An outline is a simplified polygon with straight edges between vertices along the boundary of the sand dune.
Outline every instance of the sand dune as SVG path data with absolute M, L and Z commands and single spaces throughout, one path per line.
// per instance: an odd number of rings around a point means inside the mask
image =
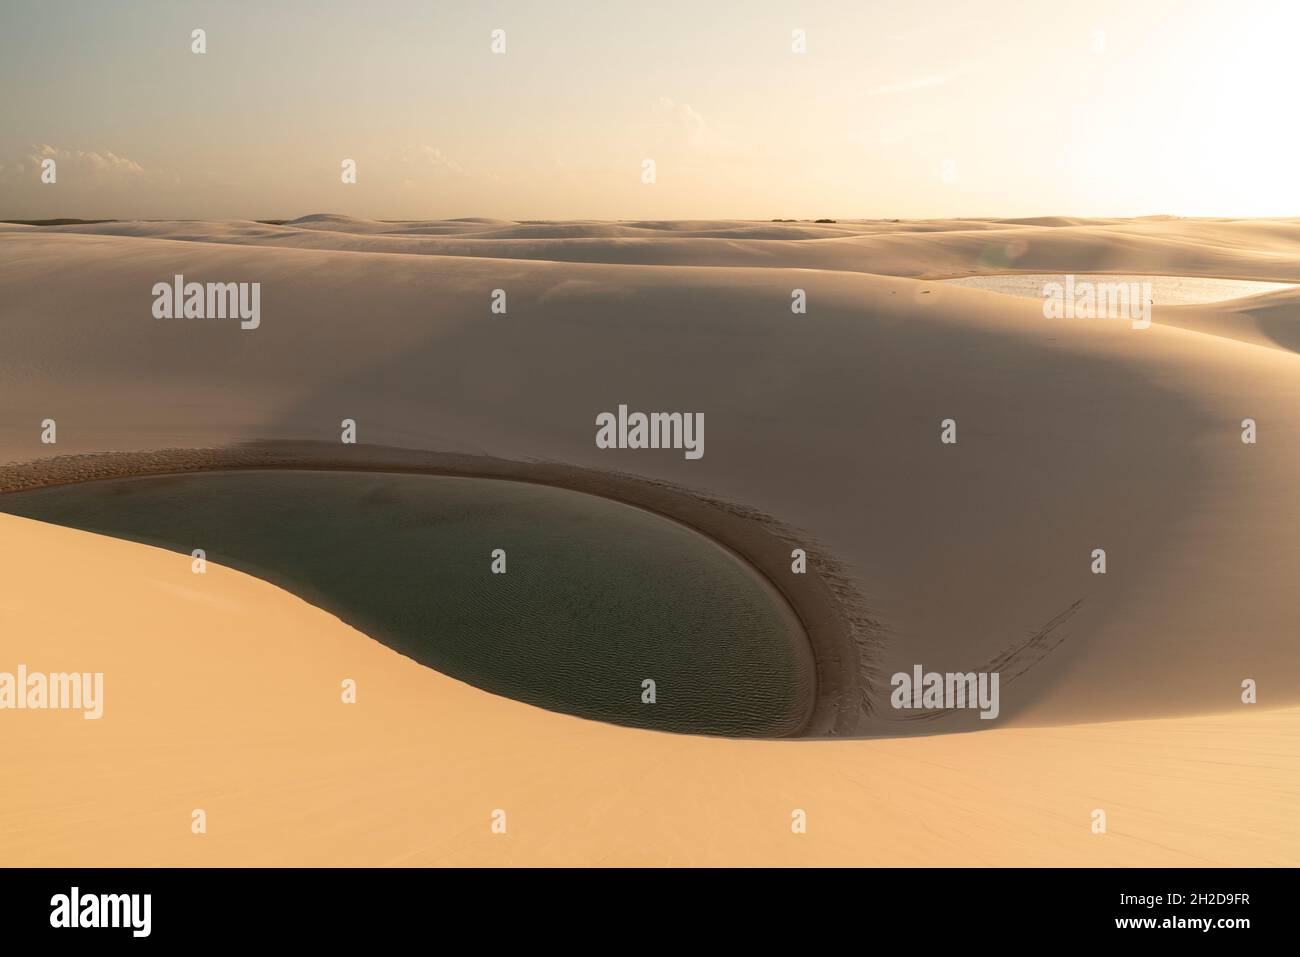
M 1179 327 L 1269 348 L 1279 348 L 1300 354 L 1300 290 L 1291 289 L 1247 297 L 1228 303 L 1218 303 L 1180 309 L 1167 315 L 1164 320 Z
M 489 220 L 389 223 L 316 213 L 281 225 L 255 223 L 123 222 L 45 227 L 40 232 L 143 237 L 340 251 L 618 264 L 822 269 L 932 279 L 981 274 L 1032 272 L 1135 273 L 1287 281 L 1300 275 L 1300 220 L 1246 220 L 1147 218 L 1128 220 L 1049 219 L 1031 220 L 846 221 L 833 223 L 806 223 L 716 221 L 603 223 L 586 221 L 518 224 Z M 33 228 L 0 224 L 0 234 Z
M 247 440 L 337 440 L 341 418 L 355 418 L 363 443 L 620 471 L 701 491 L 772 515 L 852 571 L 852 586 L 882 624 L 886 644 L 874 663 L 885 675 L 914 665 L 968 671 L 1001 660 L 1009 674 L 1001 721 L 1036 724 L 1212 712 L 1236 702 L 1243 678 L 1259 679 L 1268 705 L 1300 704 L 1300 663 L 1290 647 L 1297 614 L 1286 598 L 1297 559 L 1295 353 L 1178 328 L 1161 315 L 1147 331 L 1117 320 L 1051 321 L 1033 301 L 856 272 L 612 265 L 347 252 L 41 231 L 3 235 L 7 268 L 0 283 L 4 421 L 0 423 L 0 460 L 21 461 L 67 453 L 219 446 Z M 709 421 L 709 453 L 694 463 L 677 454 L 596 449 L 593 418 L 623 401 L 637 407 L 702 409 Z M 150 287 L 176 271 L 190 278 L 263 283 L 262 328 L 150 317 Z M 905 732 L 887 709 L 858 723 L 859 734 Z M 41 446 L 39 422 L 59 420 L 59 446 Z M 1240 422 L 1250 416 L 1259 422 L 1261 442 L 1243 446 Z M 807 289 L 809 315 L 790 315 L 793 288 Z M 940 444 L 940 421 L 957 419 L 959 444 Z M 509 290 L 508 315 L 488 311 L 494 288 Z M 1108 550 L 1108 575 L 1089 573 L 1093 548 Z M 1193 223 L 1192 231 L 1238 229 L 1238 224 Z M 957 715 L 944 725 L 977 727 L 972 715 Z M 1168 310 L 1192 325 L 1205 311 Z M 1137 232 L 1184 223 L 1136 223 Z
M 1297 295 L 1294 289 L 1204 306 L 1159 307 L 1148 330 L 1120 320 L 1045 320 L 1040 302 L 922 281 L 915 277 L 1086 271 L 1290 281 L 1300 279 L 1300 222 L 1173 219 L 802 223 L 377 223 L 323 215 L 286 223 L 138 223 L 0 228 L 0 462 L 27 463 L 63 455 L 338 441 L 340 420 L 354 418 L 365 446 L 628 475 L 769 517 L 843 574 L 832 599 L 869 610 L 870 634 L 853 634 L 876 678 L 837 731 L 898 741 L 764 743 L 690 740 L 585 724 L 488 697 L 418 668 L 267 586 L 229 574 L 210 577 L 201 594 L 162 573 L 174 557 L 5 519 L 10 574 L 37 582 L 37 553 L 70 564 L 62 587 L 87 590 L 84 602 L 35 611 L 36 583 L 13 591 L 8 657 L 36 648 L 33 630 L 76 655 L 109 633 L 123 682 L 139 682 L 102 738 L 68 737 L 80 760 L 62 767 L 24 744 L 35 782 L 5 818 L 19 853 L 72 860 L 88 838 L 75 822 L 52 834 L 33 825 L 45 781 L 79 773 L 161 775 L 129 742 L 173 703 L 164 672 L 147 670 L 164 633 L 183 627 L 266 650 L 268 668 L 314 658 L 284 702 L 323 696 L 264 745 L 252 730 L 285 719 L 265 687 L 235 717 L 212 705 L 192 729 L 206 757 L 178 758 L 181 742 L 159 741 L 175 783 L 138 815 L 149 862 L 456 862 L 645 862 L 1296 863 L 1295 731 L 1300 697 L 1293 576 L 1300 559 Z M 918 722 L 891 710 L 882 677 L 920 664 L 930 670 L 1000 670 L 1003 706 L 992 731 L 969 710 Z M 597 449 L 594 416 L 617 407 L 701 410 L 709 421 L 707 454 Z M 152 318 L 150 288 L 179 272 L 192 281 L 261 282 L 261 325 Z M 182 644 L 170 666 L 197 682 L 229 680 L 253 652 L 211 652 L 198 670 Z M 341 712 L 332 689 L 349 661 L 384 689 L 369 709 Z M 212 792 L 234 828 L 204 846 L 189 839 L 187 811 Z M 294 843 L 293 814 L 338 822 L 349 807 L 342 848 Z M 489 843 L 484 810 L 515 800 L 524 809 L 520 843 Z M 129 830 L 99 837 L 100 862 L 139 861 Z M 788 811 L 813 804 L 827 829 L 792 839 Z M 1087 813 L 1107 804 L 1125 809 L 1107 838 L 1089 834 Z M 759 562 L 781 588 L 789 541 Z M 148 602 L 171 609 L 146 628 L 124 610 Z M 125 785 L 107 789 L 120 814 L 139 793 Z M 1258 681 L 1260 705 L 1240 704 L 1242 680 Z M 58 445 L 40 444 L 43 419 L 58 420 Z M 957 420 L 957 445 L 939 443 L 943 419 Z M 1108 574 L 1091 574 L 1093 549 L 1107 550 Z M 808 315 L 791 314 L 792 290 L 807 292 Z M 508 292 L 507 314 L 489 311 L 493 289 Z M 390 765 L 428 768 L 397 785 Z M 1244 418 L 1257 422 L 1258 443 L 1242 444 Z M 230 721 L 248 736 L 220 743 Z
M 733 741 L 637 731 L 557 715 L 485 694 L 422 668 L 265 583 L 213 565 L 200 580 L 183 556 L 0 515 L 0 574 L 9 585 L 0 598 L 0 657 L 36 668 L 104 671 L 104 717 L 94 722 L 64 711 L 6 714 L 7 781 L 0 818 L 0 846 L 9 865 L 622 865 L 1203 864 L 1300 864 L 1300 819 L 1295 814 L 1300 711 L 1239 710 L 1227 715 L 880 741 L 792 742 Z M 340 703 L 340 681 L 357 680 L 357 704 Z M 795 808 L 807 814 L 807 834 L 790 832 Z M 506 811 L 506 834 L 490 833 L 491 814 Z M 1096 808 L 1108 815 L 1105 835 L 1090 831 Z M 206 834 L 190 831 L 195 808 L 206 812 Z

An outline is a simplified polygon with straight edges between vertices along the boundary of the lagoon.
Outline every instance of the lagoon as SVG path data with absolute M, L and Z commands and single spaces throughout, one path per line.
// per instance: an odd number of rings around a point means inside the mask
M 673 731 L 748 736 L 797 734 L 811 711 L 816 675 L 810 647 L 795 614 L 773 587 L 730 550 L 678 523 L 624 503 L 554 487 L 491 479 L 346 471 L 252 470 L 116 479 L 0 495 L 0 511 L 167 548 L 188 556 L 176 569 L 193 587 L 190 552 L 203 548 L 207 560 L 239 569 L 290 590 L 419 663 L 491 692 L 549 709 L 614 723 Z M 493 550 L 506 551 L 506 574 L 492 573 Z M 643 702 L 644 680 L 654 680 L 654 704 Z

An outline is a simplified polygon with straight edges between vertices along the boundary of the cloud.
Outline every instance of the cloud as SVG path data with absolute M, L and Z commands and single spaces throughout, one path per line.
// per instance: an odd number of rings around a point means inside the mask
M 54 159 L 60 182 L 118 182 L 136 180 L 145 176 L 145 170 L 135 161 L 109 151 L 88 151 L 64 149 L 47 144 L 27 146 L 0 164 L 0 180 L 7 182 L 20 182 L 26 179 L 37 180 L 42 172 L 42 163 L 48 159 Z
M 941 74 L 934 74 L 917 77 L 890 84 L 886 84 L 875 87 L 867 92 L 867 96 L 876 96 L 897 94 L 938 87 L 945 85 L 962 74 L 956 72 Z
M 721 137 L 709 126 L 704 117 L 689 104 L 676 101 L 668 97 L 660 97 L 655 105 L 654 113 L 667 140 L 690 148 L 709 150 L 717 149 L 725 145 Z
M 667 117 L 683 129 L 693 133 L 707 130 L 707 125 L 703 117 L 688 104 L 684 103 L 679 103 L 668 97 L 660 97 L 657 104 L 656 109 L 659 114 Z
M 396 157 L 397 162 L 415 169 L 424 169 L 436 171 L 445 171 L 461 175 L 465 175 L 465 170 L 457 163 L 445 154 L 441 149 L 426 145 L 419 145 L 403 149 Z

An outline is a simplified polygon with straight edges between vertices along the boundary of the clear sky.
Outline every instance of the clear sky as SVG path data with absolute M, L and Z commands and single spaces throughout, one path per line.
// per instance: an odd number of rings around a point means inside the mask
M 287 218 L 320 211 L 376 218 L 752 218 L 1080 215 L 1300 215 L 1300 126 L 1294 111 L 1300 80 L 1300 2 L 1290 0 L 898 0 L 644 0 L 519 0 L 515 2 L 83 0 L 1 0 L 0 19 L 0 218 Z M 40 183 L 40 160 L 56 159 L 57 183 Z M 341 183 L 342 160 L 357 161 L 357 183 Z M 206 30 L 207 53 L 191 53 L 191 32 Z M 656 160 L 656 183 L 641 183 L 644 159 Z M 505 30 L 506 53 L 491 51 L 492 30 Z M 792 52 L 793 30 L 806 31 L 806 53 Z

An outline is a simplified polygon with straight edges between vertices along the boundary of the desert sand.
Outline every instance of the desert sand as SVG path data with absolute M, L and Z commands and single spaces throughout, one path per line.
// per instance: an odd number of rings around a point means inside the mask
M 770 742 L 727 740 L 638 731 L 588 722 L 484 694 L 415 664 L 268 584 L 215 565 L 199 580 L 183 555 L 1 515 L 0 575 L 5 579 L 0 654 L 55 671 L 73 660 L 105 674 L 104 717 L 92 722 L 70 712 L 15 712 L 4 715 L 8 772 L 0 834 L 5 864 L 80 865 L 832 864 L 836 865 L 1297 864 L 1300 830 L 1294 802 L 1300 754 L 1296 709 L 888 740 Z M 1091 815 L 1099 807 L 1107 812 L 1107 834 L 1092 834 Z M 342 679 L 357 681 L 357 703 L 340 702 Z M 807 834 L 791 833 L 791 813 L 807 814 Z M 191 833 L 193 810 L 206 812 L 206 834 Z M 506 811 L 504 835 L 489 828 L 495 810 Z
M 378 223 L 317 215 L 287 224 L 139 222 L 41 228 L 0 225 L 0 459 L 8 476 L 54 456 L 338 440 L 339 420 L 352 417 L 367 445 L 625 474 L 771 517 L 842 577 L 834 600 L 870 611 L 852 622 L 871 671 L 1001 669 L 1002 711 L 992 730 L 968 712 L 917 723 L 891 713 L 879 680 L 834 729 L 865 740 L 752 742 L 694 739 L 595 725 L 496 699 L 419 668 L 290 596 L 226 570 L 195 586 L 184 560 L 139 546 L 6 518 L 4 664 L 90 669 L 102 654 L 110 699 L 101 723 L 61 714 L 10 715 L 24 782 L 1 807 L 7 858 L 50 863 L 1300 863 L 1300 663 L 1293 581 L 1300 559 L 1300 410 L 1295 401 L 1300 290 L 1197 306 L 1157 307 L 1148 330 L 1116 320 L 1046 320 L 1038 303 L 924 280 L 1001 273 L 1100 272 L 1289 281 L 1300 277 L 1300 221 L 1178 219 L 792 223 Z M 709 435 L 706 456 L 596 449 L 594 415 L 619 404 L 704 411 Z M 178 272 L 192 280 L 261 282 L 261 326 L 152 318 L 150 288 Z M 223 822 L 201 837 L 188 833 L 193 806 Z M 510 835 L 490 835 L 487 815 L 497 806 L 510 812 Z M 359 705 L 338 704 L 339 679 L 361 681 Z M 75 781 L 87 801 L 49 816 Z M 790 834 L 790 809 L 808 810 L 808 835 Z M 58 420 L 58 446 L 40 444 L 43 419 Z M 1259 705 L 1240 703 L 1242 680 L 1258 681 Z M 957 420 L 958 444 L 939 443 L 942 419 Z M 1109 833 L 1090 833 L 1092 809 L 1107 809 Z M 1092 549 L 1107 549 L 1108 574 L 1090 573 Z M 806 290 L 808 315 L 790 313 L 792 290 Z M 490 313 L 492 290 L 508 292 L 507 314 Z M 1242 419 L 1258 422 L 1258 443 L 1241 443 Z

